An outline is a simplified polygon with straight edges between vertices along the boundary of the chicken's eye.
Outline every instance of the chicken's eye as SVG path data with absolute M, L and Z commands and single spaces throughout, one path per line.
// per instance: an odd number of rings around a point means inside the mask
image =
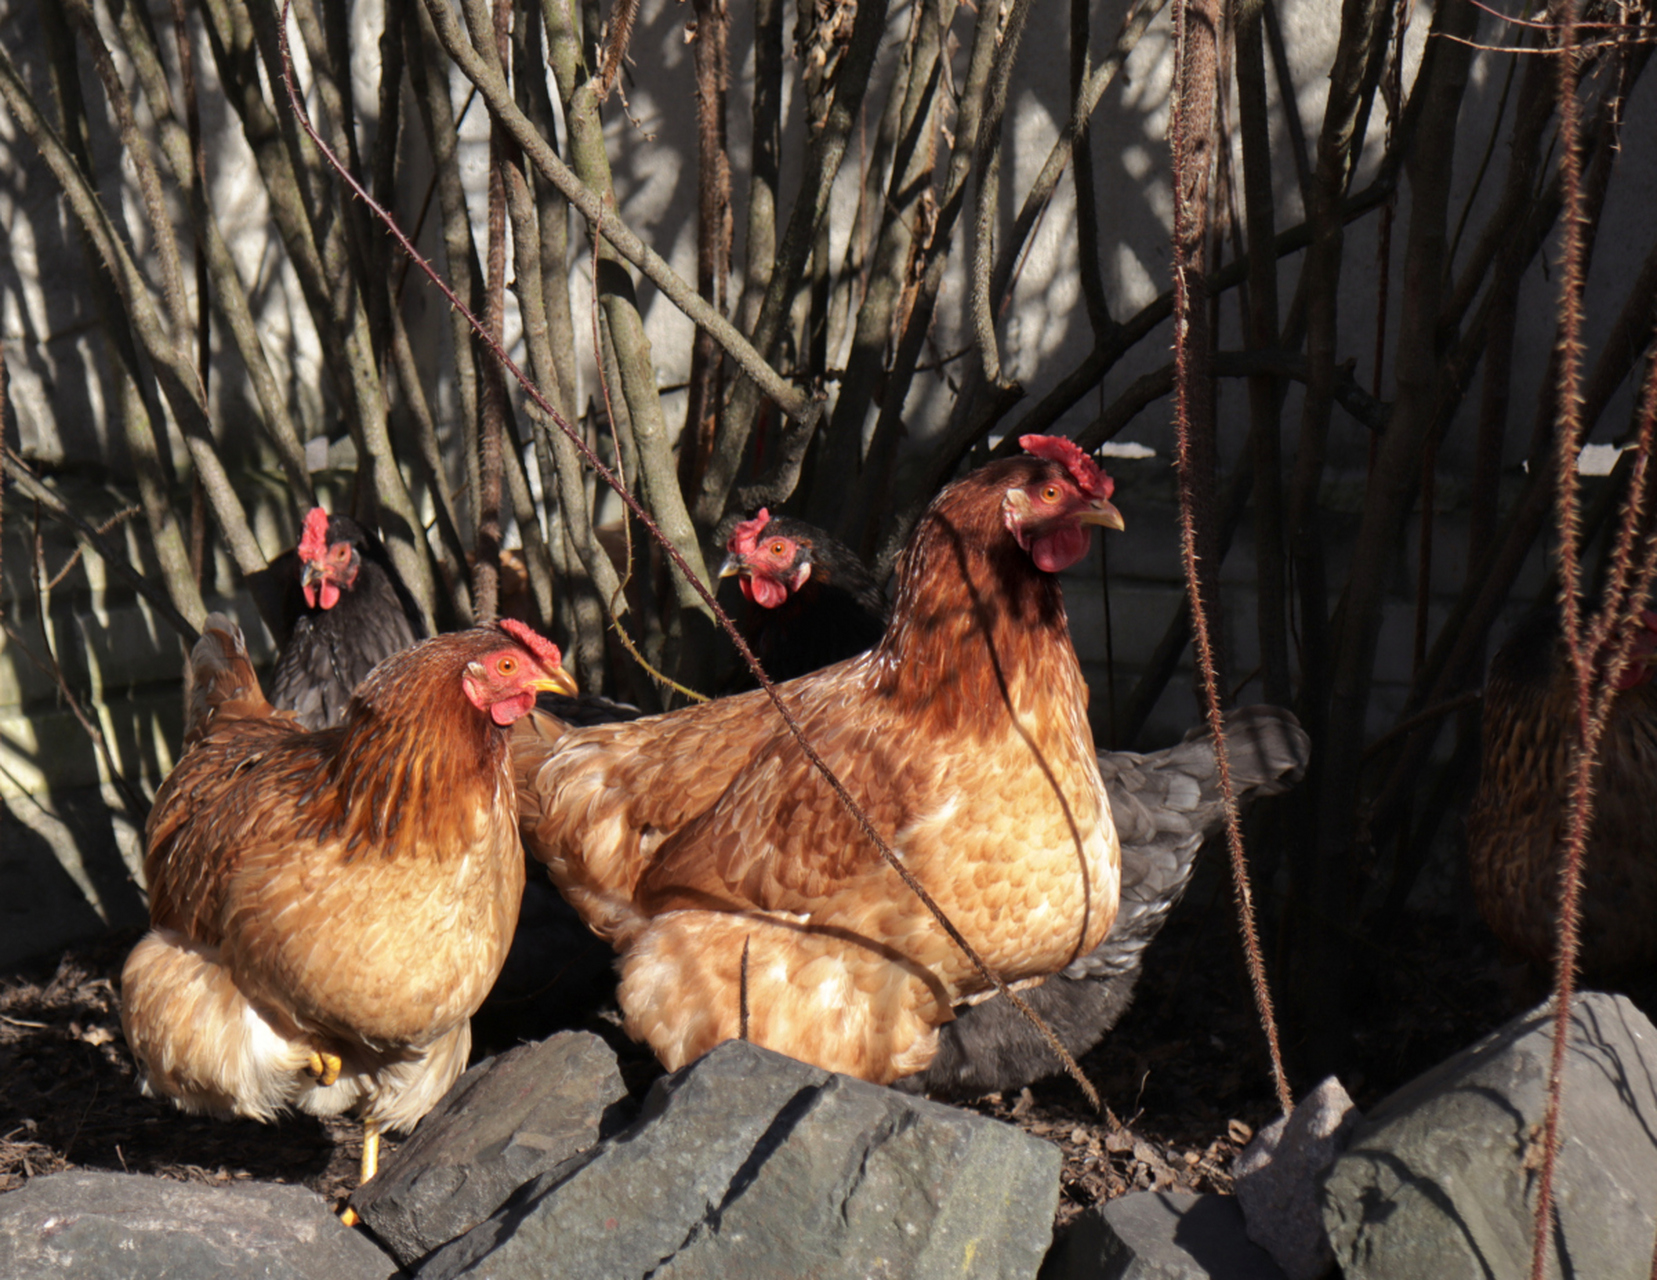
M 500 658 L 497 664 L 497 671 L 503 676 L 510 676 L 516 671 L 517 665 L 516 660 L 509 656 Z
M 343 562 L 349 558 L 350 550 L 349 546 L 345 544 L 337 544 L 332 550 L 332 558 L 337 561 Z
M 1058 502 L 1061 494 L 1059 486 L 1053 484 L 1049 484 L 1042 489 L 1041 496 L 1043 501 L 1051 504 Z
M 787 548 L 787 544 L 780 540 L 773 543 L 770 549 L 773 556 L 780 558 L 785 555 Z

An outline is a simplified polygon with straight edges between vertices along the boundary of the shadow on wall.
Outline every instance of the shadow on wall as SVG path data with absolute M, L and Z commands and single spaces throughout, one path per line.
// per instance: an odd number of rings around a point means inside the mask
M 124 858 L 122 844 L 134 849 L 142 836 L 109 806 L 100 787 L 61 788 L 43 795 L 8 793 L 0 814 L 0 966 L 7 966 L 110 930 L 144 925 L 148 918 L 146 901 Z

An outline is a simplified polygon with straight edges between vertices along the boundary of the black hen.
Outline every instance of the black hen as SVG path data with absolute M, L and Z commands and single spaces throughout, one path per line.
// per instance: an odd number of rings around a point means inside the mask
M 1224 820 L 1213 750 L 1204 726 L 1173 747 L 1153 753 L 1101 752 L 1097 758 L 1122 846 L 1121 906 L 1111 932 L 1096 950 L 1024 995 L 1074 1056 L 1088 1051 L 1114 1026 L 1130 1005 L 1144 951 L 1184 893 L 1203 842 L 1222 829 Z M 807 524 L 761 511 L 732 534 L 722 575 L 741 574 L 744 593 L 754 604 L 749 640 L 770 676 L 781 681 L 862 652 L 880 637 L 888 614 L 884 595 L 863 563 L 832 536 Z M 940 1028 L 939 1053 L 926 1071 L 895 1083 L 902 1090 L 964 1095 L 1018 1087 L 1062 1069 L 1040 1033 L 1006 1000 L 994 996 L 958 1010 L 956 1020 Z M 1229 711 L 1225 724 L 1234 790 L 1240 804 L 1286 791 L 1304 774 L 1310 742 L 1291 712 L 1267 705 Z
M 426 630 L 412 596 L 399 577 L 381 541 L 348 516 L 332 515 L 318 506 L 307 515 L 297 551 L 271 567 L 286 579 L 282 608 L 285 635 L 271 684 L 270 702 L 278 709 L 294 711 L 307 730 L 318 730 L 338 723 L 357 684 L 382 660 L 426 637 Z
M 1143 953 L 1185 891 L 1204 841 L 1223 829 L 1224 815 L 1213 748 L 1206 726 L 1189 730 L 1181 744 L 1152 753 L 1101 752 L 1098 761 L 1122 847 L 1121 905 L 1110 932 L 1100 947 L 1022 996 L 1047 1023 L 1072 1055 L 1079 1057 L 1098 1043 L 1126 1012 L 1139 977 Z M 896 1082 L 905 1091 L 964 1096 L 1017 1088 L 1062 1069 L 1056 1055 L 1026 1018 L 1007 1000 L 993 996 L 979 1004 L 958 1008 L 956 1020 L 940 1028 L 939 1052 L 926 1071 Z M 1309 739 L 1290 711 L 1265 705 L 1231 710 L 1224 717 L 1233 789 L 1240 806 L 1288 790 L 1303 775 L 1309 756 Z
M 861 560 L 839 541 L 810 525 L 787 517 L 772 517 L 763 507 L 753 518 L 738 525 L 729 539 L 720 577 L 739 575 L 741 590 L 751 605 L 745 628 L 746 638 L 769 678 L 780 683 L 866 651 L 883 636 L 889 608 L 879 584 Z

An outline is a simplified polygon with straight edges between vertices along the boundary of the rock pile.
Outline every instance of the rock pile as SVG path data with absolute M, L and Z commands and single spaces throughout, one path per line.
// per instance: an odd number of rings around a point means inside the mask
M 1339 1265 L 1345 1277 L 1402 1280 L 1527 1272 L 1552 1018 L 1544 1005 L 1386 1098 L 1363 1123 L 1336 1081 L 1327 1081 L 1238 1160 L 1236 1197 L 1139 1192 L 1091 1209 L 1051 1240 L 1061 1167 L 1058 1149 L 1001 1122 L 811 1067 L 738 1041 L 655 1083 L 640 1106 L 625 1094 L 612 1052 L 594 1036 L 567 1032 L 474 1066 L 353 1202 L 367 1226 L 345 1229 L 319 1196 L 301 1188 L 250 1182 L 211 1187 L 84 1170 L 41 1178 L 0 1199 L 0 1275 L 10 1278 L 245 1277 L 346 1280 L 548 1277 L 1000 1276 L 1068 1280 L 1313 1280 Z M 1648 1280 L 1657 1225 L 1657 1031 L 1626 999 L 1587 992 L 1573 1011 L 1555 1239 L 1575 1275 Z

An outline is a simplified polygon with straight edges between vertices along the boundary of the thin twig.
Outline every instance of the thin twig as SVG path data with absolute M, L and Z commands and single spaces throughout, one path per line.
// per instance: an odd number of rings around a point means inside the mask
M 45 661 L 36 655 L 9 620 L 0 621 L 6 633 L 34 666 L 53 680 L 65 702 L 102 759 L 112 781 L 121 795 L 130 820 L 142 831 L 149 809 L 132 788 L 120 770 L 102 731 L 88 716 L 71 689 L 54 648 L 48 623 L 47 592 L 43 543 L 40 533 L 40 503 L 35 508 L 34 553 L 32 573 L 40 635 L 47 657 Z
M 57 494 L 40 480 L 20 457 L 9 448 L 4 449 L 3 468 L 26 496 L 38 502 L 47 514 L 76 531 L 118 575 L 128 582 L 189 645 L 199 640 L 199 633 L 173 604 L 165 592 L 155 586 L 108 543 L 98 530 L 78 514 Z

